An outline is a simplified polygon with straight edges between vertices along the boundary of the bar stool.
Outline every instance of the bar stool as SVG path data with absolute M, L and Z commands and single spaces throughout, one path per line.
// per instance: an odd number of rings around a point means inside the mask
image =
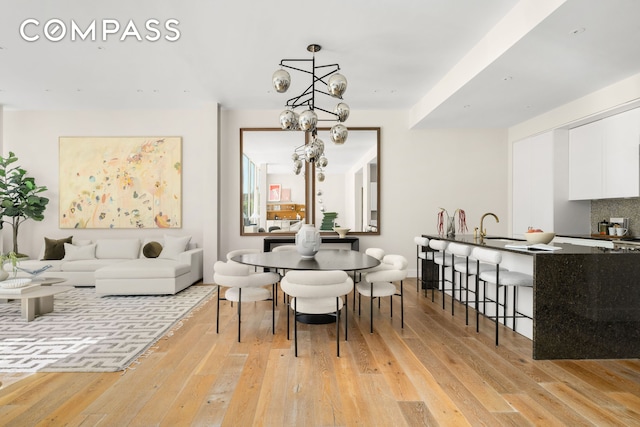
M 463 258 L 452 256 L 447 253 L 447 249 L 450 244 L 448 241 L 433 239 L 429 239 L 429 247 L 437 252 L 433 252 L 433 262 L 439 266 L 440 274 L 440 280 L 442 296 L 442 308 L 445 309 L 445 290 L 452 290 L 452 305 L 454 298 L 455 290 L 453 287 L 454 282 L 451 280 L 447 281 L 452 284 L 452 288 L 446 289 L 446 281 L 445 274 L 446 268 L 452 268 L 455 262 L 463 261 Z M 435 300 L 432 292 L 432 302 Z M 452 315 L 454 314 L 454 310 L 452 306 Z M 453 270 L 452 275 L 453 277 Z
M 487 316 L 485 309 L 485 316 L 495 320 L 495 343 L 497 347 L 499 343 L 500 293 L 500 288 L 503 288 L 503 324 L 507 326 L 507 318 L 513 318 L 512 329 L 515 330 L 516 322 L 516 318 L 526 318 L 531 319 L 531 317 L 519 312 L 517 308 L 517 289 L 522 286 L 533 287 L 533 276 L 522 272 L 510 271 L 499 266 L 502 261 L 502 254 L 500 251 L 477 247 L 473 249 L 471 256 L 476 259 L 479 263 L 484 262 L 493 266 L 490 270 L 480 272 L 478 278 L 486 283 L 495 285 L 496 289 L 496 299 L 495 304 L 496 310 L 494 316 Z M 513 287 L 513 304 L 511 308 L 511 315 L 508 315 L 507 296 L 508 296 L 507 287 Z M 483 297 L 485 305 L 487 301 L 486 291 Z
M 424 286 L 426 297 L 428 288 L 433 281 L 433 271 L 431 268 L 431 280 L 424 280 L 423 277 L 425 270 L 420 268 L 421 263 L 424 267 L 424 261 L 433 261 L 433 252 L 428 250 L 429 246 L 429 239 L 421 236 L 417 236 L 413 238 L 416 245 L 416 276 L 417 292 L 419 291 L 421 286 Z
M 479 272 L 487 271 L 494 268 L 492 266 L 478 261 L 470 257 L 472 253 L 473 246 L 453 242 L 448 245 L 447 249 L 453 258 L 453 270 L 458 273 L 460 277 L 459 295 L 459 299 L 462 303 L 462 295 L 463 289 L 465 294 L 464 300 L 465 308 L 465 324 L 468 325 L 469 314 L 468 310 L 469 292 L 474 293 L 474 300 L 477 300 L 478 290 L 479 285 L 477 279 L 474 283 L 474 289 L 470 291 L 469 282 L 469 276 L 477 276 Z M 475 306 L 476 312 L 476 323 L 477 325 L 479 309 L 477 302 Z M 454 282 L 453 288 L 455 289 L 455 274 L 453 274 L 452 279 Z M 463 285 L 462 277 L 464 274 L 465 279 Z

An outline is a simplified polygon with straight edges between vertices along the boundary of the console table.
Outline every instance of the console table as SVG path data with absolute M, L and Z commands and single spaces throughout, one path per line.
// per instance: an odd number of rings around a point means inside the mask
M 341 238 L 337 236 L 322 236 L 322 243 L 329 243 L 350 244 L 350 249 L 355 251 L 359 251 L 359 237 L 348 236 Z M 263 244 L 263 252 L 271 252 L 273 246 L 284 244 L 295 244 L 295 236 L 287 236 L 285 237 L 265 237 Z

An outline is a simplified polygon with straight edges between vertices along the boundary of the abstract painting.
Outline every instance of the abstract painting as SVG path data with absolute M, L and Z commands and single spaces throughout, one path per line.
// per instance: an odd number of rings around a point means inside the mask
M 181 228 L 182 180 L 181 137 L 59 137 L 59 144 L 59 203 L 59 228 Z

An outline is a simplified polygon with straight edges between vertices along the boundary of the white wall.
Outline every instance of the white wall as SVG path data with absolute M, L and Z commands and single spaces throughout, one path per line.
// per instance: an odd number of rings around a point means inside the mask
M 44 221 L 26 223 L 20 233 L 20 249 L 35 256 L 40 247 L 44 236 L 61 237 L 72 235 L 82 238 L 159 235 L 162 230 L 62 230 L 58 228 L 58 184 L 57 153 L 59 136 L 98 136 L 177 135 L 183 137 L 183 229 L 170 231 L 177 234 L 190 234 L 198 244 L 205 248 L 205 281 L 211 281 L 213 260 L 221 258 L 230 250 L 240 248 L 262 248 L 262 238 L 258 236 L 240 236 L 239 129 L 243 127 L 276 127 L 279 111 L 219 111 L 213 106 L 201 110 L 185 111 L 162 111 L 4 112 L 3 152 L 15 151 L 26 169 L 36 178 L 36 183 L 50 187 L 47 196 L 51 199 Z M 399 111 L 355 111 L 350 115 L 348 126 L 381 126 L 381 197 L 381 236 L 360 236 L 361 248 L 382 247 L 388 252 L 404 254 L 414 269 L 415 247 L 412 240 L 415 235 L 436 232 L 436 216 L 440 205 L 451 212 L 459 207 L 466 210 L 471 233 L 484 212 L 493 211 L 502 219 L 499 224 L 487 223 L 489 234 L 507 234 L 507 136 L 505 130 L 408 130 L 407 113 Z M 10 239 L 4 238 L 4 247 L 10 244 Z
M 409 259 L 411 268 L 415 269 L 415 247 L 412 237 L 424 233 L 435 233 L 438 208 L 442 206 L 452 212 L 457 208 L 466 209 L 470 233 L 478 225 L 482 214 L 489 211 L 496 213 L 501 219 L 500 223 L 485 222 L 490 234 L 505 235 L 509 229 L 507 218 L 507 188 L 508 178 L 507 130 L 482 130 L 474 129 L 452 130 L 408 130 L 408 113 L 403 111 L 352 111 L 346 126 L 381 126 L 380 186 L 381 196 L 381 236 L 360 236 L 360 250 L 370 247 L 382 247 L 389 253 L 400 253 Z M 231 250 L 241 248 L 262 248 L 262 236 L 240 236 L 239 231 L 239 175 L 239 129 L 249 127 L 278 127 L 278 111 L 223 111 L 221 115 L 220 170 L 221 180 L 220 204 L 225 207 L 221 212 L 220 256 Z
M 32 111 L 28 112 L 4 111 L 0 122 L 3 141 L 2 151 L 5 155 L 10 151 L 15 152 L 21 165 L 35 178 L 37 184 L 47 186 L 48 190 L 44 195 L 50 199 L 43 222 L 28 221 L 21 226 L 19 234 L 19 251 L 36 257 L 43 243 L 43 237 L 65 237 L 70 235 L 82 239 L 113 238 L 128 236 L 144 237 L 161 236 L 166 233 L 176 235 L 191 235 L 194 242 L 205 249 L 205 260 L 217 259 L 217 212 L 218 112 L 216 104 L 199 110 L 132 110 L 104 111 Z M 63 136 L 164 136 L 182 136 L 183 178 L 182 183 L 182 229 L 163 230 L 159 229 L 134 230 L 130 229 L 59 229 L 58 224 L 58 137 Z M 4 251 L 11 247 L 11 232 L 9 227 L 2 230 Z M 205 282 L 212 277 L 212 262 L 205 262 Z

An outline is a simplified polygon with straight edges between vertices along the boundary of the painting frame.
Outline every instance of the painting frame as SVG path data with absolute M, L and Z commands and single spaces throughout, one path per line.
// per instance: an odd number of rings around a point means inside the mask
M 279 202 L 281 199 L 281 184 L 269 184 L 268 189 L 268 201 L 271 202 Z
M 70 136 L 60 136 L 59 141 L 59 225 L 61 229 L 74 228 L 107 229 L 182 228 L 182 136 L 90 136 L 86 137 Z

